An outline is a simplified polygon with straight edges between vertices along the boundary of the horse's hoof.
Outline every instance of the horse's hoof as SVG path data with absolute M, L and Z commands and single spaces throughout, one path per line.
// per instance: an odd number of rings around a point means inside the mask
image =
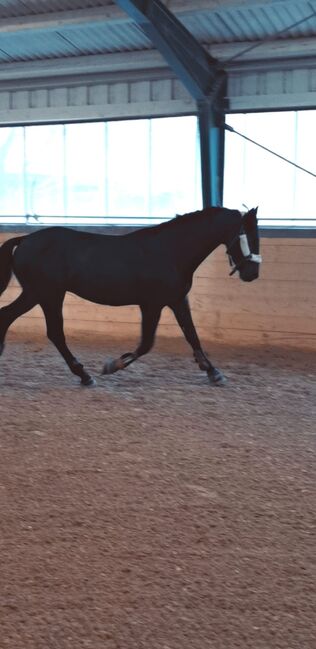
M 96 380 L 91 377 L 87 377 L 89 378 L 83 379 L 81 381 L 81 385 L 85 387 L 95 387 L 97 384 Z
M 132 353 L 125 353 L 118 359 L 106 362 L 104 366 L 101 374 L 106 375 L 111 374 L 124 369 L 129 365 L 136 359 L 136 355 Z
M 102 370 L 101 375 L 109 375 L 115 373 L 120 369 L 122 368 L 118 367 L 118 364 L 116 360 L 112 360 L 105 363 Z
M 222 386 L 226 384 L 227 380 L 225 376 L 216 368 L 211 369 L 207 372 L 209 380 L 211 383 L 217 386 Z

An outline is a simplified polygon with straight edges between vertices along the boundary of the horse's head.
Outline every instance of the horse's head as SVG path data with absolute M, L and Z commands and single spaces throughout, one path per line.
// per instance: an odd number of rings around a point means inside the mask
M 241 225 L 239 232 L 227 246 L 227 252 L 232 267 L 231 276 L 234 272 L 238 271 L 241 280 L 248 282 L 258 278 L 260 264 L 262 260 L 259 254 L 259 238 L 257 218 L 257 207 L 242 214 Z

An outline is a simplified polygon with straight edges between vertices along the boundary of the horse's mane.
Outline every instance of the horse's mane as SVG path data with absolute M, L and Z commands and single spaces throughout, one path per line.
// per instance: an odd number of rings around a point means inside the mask
M 201 210 L 197 210 L 192 212 L 181 214 L 177 214 L 172 218 L 160 224 L 152 226 L 148 229 L 154 230 L 158 232 L 176 227 L 178 227 L 180 223 L 187 222 L 194 218 L 207 216 L 209 218 L 223 208 L 217 207 L 209 207 Z

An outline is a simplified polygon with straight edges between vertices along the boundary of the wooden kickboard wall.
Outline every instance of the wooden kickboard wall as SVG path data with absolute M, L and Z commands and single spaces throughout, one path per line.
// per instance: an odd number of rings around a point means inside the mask
M 190 297 L 193 316 L 201 340 L 246 344 L 271 344 L 316 350 L 316 238 L 261 238 L 261 250 L 263 257 L 260 279 L 249 284 L 241 282 L 237 276 L 229 277 L 229 266 L 224 246 L 218 249 L 197 269 Z M 140 336 L 140 315 L 138 307 L 114 307 L 98 306 L 68 293 L 64 305 L 65 334 L 74 332 L 99 333 L 113 337 Z M 45 323 L 41 309 L 37 307 L 18 319 L 12 326 L 12 330 L 45 334 Z M 165 308 L 159 326 L 158 335 L 171 337 L 183 335 L 170 311 Z M 14 300 L 20 291 L 17 281 L 13 277 L 8 288 L 0 298 L 0 307 Z M 6 239 L 15 236 L 14 233 L 0 233 L 0 244 Z

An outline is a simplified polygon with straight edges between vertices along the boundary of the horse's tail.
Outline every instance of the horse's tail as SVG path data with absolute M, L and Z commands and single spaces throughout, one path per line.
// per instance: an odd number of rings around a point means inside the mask
M 7 287 L 11 278 L 12 273 L 13 257 L 13 250 L 21 241 L 25 237 L 17 237 L 7 240 L 0 248 L 0 296 Z

